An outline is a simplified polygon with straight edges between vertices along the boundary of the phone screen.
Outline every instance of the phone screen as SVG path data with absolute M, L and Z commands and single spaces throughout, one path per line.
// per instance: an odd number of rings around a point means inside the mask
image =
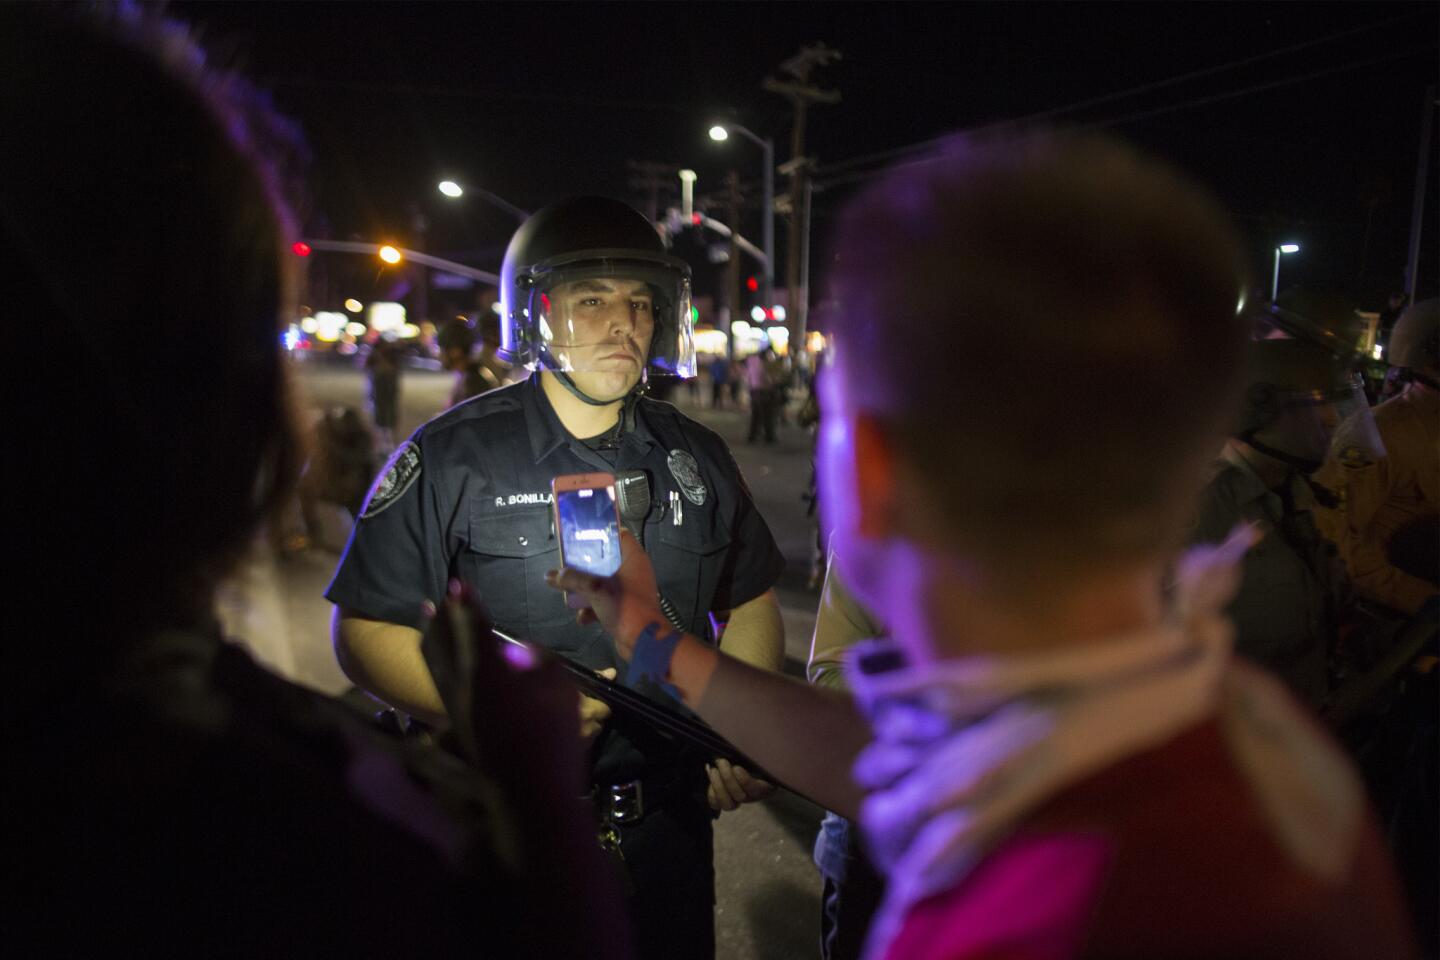
M 610 576 L 617 572 L 621 564 L 621 550 L 615 486 L 566 490 L 554 495 L 560 530 L 562 561 L 566 567 L 578 569 L 600 576 Z

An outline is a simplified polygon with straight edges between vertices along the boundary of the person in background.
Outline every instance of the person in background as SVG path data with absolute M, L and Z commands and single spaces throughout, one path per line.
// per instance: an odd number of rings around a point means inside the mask
M 388 457 L 395 446 L 394 431 L 398 421 L 398 413 L 401 371 L 401 348 L 399 342 L 383 336 L 375 341 L 364 363 L 369 385 L 369 402 L 377 449 L 380 458 Z
M 1336 445 L 1315 480 L 1337 494 L 1339 503 L 1319 513 L 1322 529 L 1338 546 L 1357 594 L 1405 615 L 1414 616 L 1428 599 L 1440 592 L 1440 573 L 1428 562 L 1393 564 L 1388 556 L 1397 533 L 1405 527 L 1428 534 L 1409 534 L 1416 544 L 1429 542 L 1431 558 L 1440 535 L 1440 301 L 1429 299 L 1406 309 L 1394 326 L 1388 362 L 1409 374 L 1402 392 L 1378 406 L 1372 415 L 1385 451 L 1382 457 L 1352 441 Z
M 219 632 L 215 589 L 292 492 L 304 454 L 278 339 L 295 311 L 297 223 L 283 198 L 301 157 L 298 133 L 237 75 L 220 71 L 183 25 L 135 4 L 19 5 L 0 6 L 0 54 L 9 81 L 0 90 L 0 124 L 26 148 L 0 151 L 0 245 L 9 307 L 37 322 L 32 340 L 43 355 L 66 355 L 68 376 L 35 379 L 21 403 L 44 467 L 14 475 L 12 534 L 34 513 L 45 524 L 10 583 L 34 608 L 37 642 L 11 645 L 5 656 L 14 716 L 5 787 L 7 868 L 21 881 L 6 895 L 6 936 L 50 956 L 586 956 L 627 957 L 629 940 L 615 885 L 577 803 L 585 750 L 573 727 L 573 690 L 552 668 L 514 669 L 488 644 L 476 644 L 477 671 L 452 678 L 477 706 L 457 722 L 471 748 L 458 755 L 409 752 L 345 705 L 279 679 Z M 483 630 L 480 612 L 452 599 L 437 634 Z M 213 322 L 197 337 L 193 305 L 204 303 Z M 522 740 L 534 750 L 517 756 L 508 745 Z
M 709 369 L 711 384 L 711 408 L 716 410 L 723 409 L 725 405 L 725 397 L 729 387 L 730 369 L 730 362 L 724 354 L 718 354 L 710 360 Z
M 1241 522 L 1254 525 L 1264 536 L 1244 557 L 1240 585 L 1226 611 L 1236 629 L 1236 650 L 1280 676 L 1299 698 L 1318 711 L 1329 696 L 1329 663 L 1351 604 L 1351 589 L 1333 544 L 1322 535 L 1316 523 L 1317 488 L 1308 478 L 1322 463 L 1338 424 L 1352 416 L 1353 442 L 1374 455 L 1381 447 L 1363 392 L 1346 359 L 1307 337 L 1252 340 L 1248 345 L 1249 379 L 1243 408 L 1199 498 L 1191 543 L 1213 543 Z M 1329 493 L 1320 488 L 1318 496 L 1329 500 Z
M 776 442 L 776 413 L 777 391 L 772 380 L 772 367 L 773 349 L 767 344 L 763 349 L 751 354 L 745 361 L 745 377 L 750 399 L 750 424 L 746 442 L 756 444 L 763 437 L 765 443 L 772 444 Z
M 864 849 L 859 824 L 828 810 L 816 838 L 813 857 L 822 877 L 820 929 L 820 953 L 822 960 L 859 960 L 870 923 L 883 898 L 884 883 Z M 808 682 L 827 689 L 849 691 L 844 671 L 845 662 L 856 643 L 886 635 L 884 627 L 859 604 L 839 579 L 832 557 L 825 567 L 826 572 L 806 672 Z
M 1106 137 L 1039 133 L 999 140 L 957 139 L 884 175 L 842 210 L 832 251 L 833 363 L 822 383 L 821 494 L 839 575 L 891 636 L 854 647 L 847 672 L 854 697 L 754 669 L 664 625 L 648 560 L 630 537 L 616 577 L 552 571 L 552 587 L 581 594 L 636 673 L 668 683 L 677 698 L 773 775 L 840 815 L 859 818 L 888 886 L 865 949 L 871 960 L 953 960 L 1021 956 L 1412 958 L 1417 952 L 1393 874 L 1354 768 L 1277 680 L 1232 655 L 1233 628 L 1224 613 L 1255 532 L 1242 526 L 1217 545 L 1181 548 L 1209 460 L 1226 435 L 1246 384 L 1243 246 L 1214 200 L 1168 167 Z M 1027 371 L 1026 390 L 1007 389 L 1014 369 Z

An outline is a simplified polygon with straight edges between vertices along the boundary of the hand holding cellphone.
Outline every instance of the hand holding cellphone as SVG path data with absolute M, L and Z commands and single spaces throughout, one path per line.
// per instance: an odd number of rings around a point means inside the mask
M 608 577 L 618 572 L 621 564 L 620 522 L 616 496 L 616 477 L 609 472 L 557 476 L 552 481 L 554 522 L 560 546 L 562 567 L 581 570 L 594 575 Z M 583 609 L 584 599 L 566 592 L 564 596 L 567 608 Z

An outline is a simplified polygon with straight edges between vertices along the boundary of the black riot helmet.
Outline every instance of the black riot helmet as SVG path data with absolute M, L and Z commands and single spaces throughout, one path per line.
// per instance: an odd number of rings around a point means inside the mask
M 533 214 L 520 226 L 508 246 L 501 271 L 501 357 L 532 369 L 542 366 L 556 373 L 568 389 L 590 404 L 602 403 L 580 391 L 570 375 L 605 361 L 595 343 L 601 336 L 576 313 L 574 289 L 594 290 L 596 299 L 607 296 L 638 297 L 653 319 L 653 333 L 642 366 L 641 384 L 651 372 L 691 378 L 696 371 L 691 304 L 691 271 L 684 261 L 667 253 L 657 231 L 642 214 L 620 201 L 601 197 L 578 197 L 556 203 Z

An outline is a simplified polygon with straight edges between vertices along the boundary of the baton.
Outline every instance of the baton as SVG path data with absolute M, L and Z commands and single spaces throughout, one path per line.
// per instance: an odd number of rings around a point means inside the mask
M 614 708 L 630 712 L 675 738 L 699 747 L 712 755 L 743 767 L 755 776 L 809 800 L 805 795 L 788 786 L 766 771 L 703 721 L 687 716 L 611 679 L 607 678 L 559 653 L 529 644 L 492 627 L 491 631 L 496 638 L 557 661 L 587 695 Z

